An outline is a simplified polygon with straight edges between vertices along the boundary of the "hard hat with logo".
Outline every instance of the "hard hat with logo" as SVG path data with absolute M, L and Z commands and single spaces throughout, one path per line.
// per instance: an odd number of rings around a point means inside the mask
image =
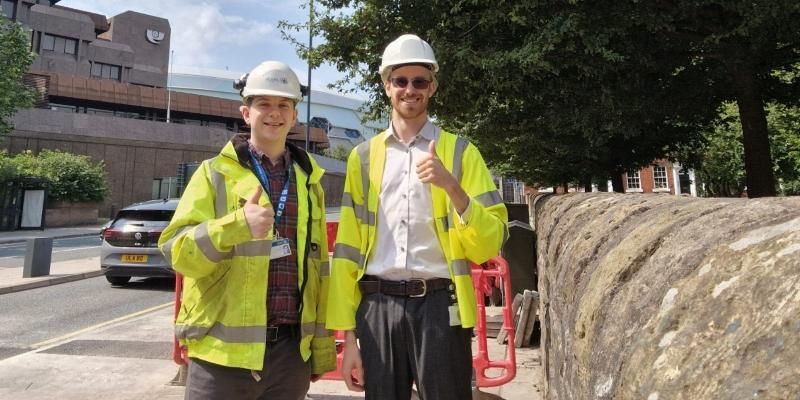
M 301 85 L 297 76 L 286 63 L 274 61 L 266 61 L 257 66 L 249 73 L 244 75 L 239 79 L 234 81 L 234 88 L 239 89 L 241 95 L 243 99 L 256 96 L 274 96 L 288 98 L 297 102 L 301 101 L 302 97 L 307 93 L 307 88 Z
M 395 66 L 410 64 L 427 64 L 433 72 L 438 72 L 439 68 L 433 50 L 429 44 L 417 36 L 412 34 L 404 34 L 393 41 L 388 45 L 384 51 L 382 58 L 382 62 L 379 68 L 379 73 L 384 81 L 386 80 Z

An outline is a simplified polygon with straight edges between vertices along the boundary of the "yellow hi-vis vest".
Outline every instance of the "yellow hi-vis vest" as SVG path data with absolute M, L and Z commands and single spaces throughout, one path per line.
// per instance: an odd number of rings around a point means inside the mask
M 261 184 L 252 171 L 241 165 L 232 143 L 228 143 L 217 157 L 204 161 L 192 177 L 180 201 L 173 218 L 159 239 L 159 246 L 174 268 L 184 276 L 181 307 L 175 323 L 176 337 L 189 348 L 187 355 L 221 365 L 262 371 L 266 345 L 267 311 L 266 306 L 267 282 L 272 233 L 264 240 L 252 240 L 242 207 Z M 311 360 L 312 373 L 322 373 L 336 369 L 336 352 L 332 332 L 325 329 L 326 307 L 329 271 L 327 241 L 324 214 L 324 198 L 320 180 L 324 172 L 305 152 L 290 145 L 296 180 L 298 207 L 297 238 L 298 281 L 301 300 L 300 327 L 301 331 L 300 352 L 304 360 Z M 271 207 L 268 196 L 263 194 L 260 201 L 261 206 Z
M 461 325 L 466 328 L 474 327 L 476 318 L 476 302 L 471 276 L 469 261 L 479 264 L 498 254 L 507 237 L 507 211 L 482 157 L 476 147 L 464 139 L 442 130 L 435 149 L 443 164 L 456 178 L 471 199 L 471 211 L 466 224 L 462 224 L 445 191 L 431 184 L 432 210 L 439 244 L 447 260 L 451 278 L 454 282 Z M 362 297 L 357 283 L 365 273 L 367 260 L 375 252 L 377 211 L 386 155 L 385 134 L 379 134 L 367 142 L 362 143 L 350 153 L 347 164 L 347 171 L 331 272 L 328 305 L 327 328 L 337 330 L 351 330 L 355 328 L 355 314 Z

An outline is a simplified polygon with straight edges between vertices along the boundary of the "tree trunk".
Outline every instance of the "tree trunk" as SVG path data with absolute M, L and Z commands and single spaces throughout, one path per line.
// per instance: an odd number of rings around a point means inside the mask
M 752 66 L 749 62 L 745 62 L 736 68 L 735 77 L 737 88 L 737 103 L 741 120 L 743 132 L 744 158 L 746 176 L 747 194 L 750 198 L 776 195 L 775 182 L 772 164 L 766 116 L 760 90 Z
M 623 176 L 621 172 L 617 171 L 618 172 L 612 173 L 611 178 L 613 189 L 614 192 L 619 193 L 625 193 L 625 189 L 623 183 Z
M 584 192 L 589 193 L 591 193 L 593 189 L 592 185 L 592 181 L 590 177 L 589 178 L 585 178 L 582 183 L 583 189 L 584 187 Z

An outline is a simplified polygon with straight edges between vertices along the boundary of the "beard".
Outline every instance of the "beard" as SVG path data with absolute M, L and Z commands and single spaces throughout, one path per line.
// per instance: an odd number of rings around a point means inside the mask
M 398 115 L 404 119 L 416 119 L 427 112 L 427 100 L 422 99 L 411 107 L 407 106 L 401 99 L 393 104 L 393 109 Z

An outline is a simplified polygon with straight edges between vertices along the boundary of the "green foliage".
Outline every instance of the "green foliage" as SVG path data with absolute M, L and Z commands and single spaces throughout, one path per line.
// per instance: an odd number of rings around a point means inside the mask
M 33 91 L 22 84 L 22 76 L 29 68 L 34 58 L 30 50 L 31 45 L 29 39 L 30 35 L 23 30 L 22 26 L 7 19 L 4 15 L 0 14 L 0 135 L 6 135 L 13 127 L 8 120 L 18 109 L 29 107 L 33 100 Z
M 0 153 L 0 183 L 28 179 L 44 182 L 48 189 L 48 195 L 51 200 L 60 200 L 78 202 L 98 202 L 104 200 L 108 194 L 108 190 L 103 162 L 93 163 L 89 156 L 71 154 L 59 151 L 42 150 L 38 156 L 29 151 L 24 152 L 11 157 L 5 152 Z
M 346 161 L 349 155 L 350 151 L 342 146 L 338 146 L 332 149 L 326 149 L 323 151 L 323 155 L 337 160 Z
M 703 184 L 704 189 L 703 194 L 708 197 L 740 197 L 745 188 L 744 164 L 743 155 L 744 151 L 741 136 L 741 125 L 735 105 L 729 103 L 723 107 L 721 120 L 706 134 L 707 142 L 702 149 L 702 159 L 696 171 L 696 176 Z
M 473 140 L 496 171 L 544 186 L 607 177 L 651 163 L 653 159 L 688 154 L 683 150 L 703 147 L 706 133 L 718 119 L 717 109 L 725 101 L 736 101 L 745 93 L 740 76 L 755 78 L 759 91 L 746 93 L 766 101 L 788 102 L 800 99 L 800 79 L 777 79 L 776 72 L 789 70 L 800 51 L 800 30 L 796 29 L 800 8 L 795 0 L 778 0 L 754 3 L 746 0 L 604 1 L 521 1 L 493 0 L 453 1 L 320 0 L 314 25 L 323 43 L 310 52 L 297 40 L 298 53 L 316 64 L 330 62 L 347 76 L 332 86 L 343 90 L 354 85 L 370 94 L 372 115 L 387 116 L 388 105 L 377 72 L 383 48 L 402 33 L 415 33 L 432 43 L 440 64 L 439 87 L 430 109 L 439 123 Z M 284 34 L 301 26 L 283 23 Z M 690 153 L 682 161 L 689 165 L 696 157 Z
M 779 191 L 786 195 L 800 195 L 800 107 L 793 107 L 782 105 L 771 105 L 768 109 L 769 113 L 767 118 L 771 139 L 771 147 L 775 172 L 778 179 Z
M 700 158 L 697 164 L 696 174 L 705 187 L 704 195 L 712 197 L 740 197 L 745 188 L 744 150 L 740 133 L 742 129 L 738 111 L 734 104 L 727 103 L 722 108 L 720 121 L 706 135 L 707 143 L 700 149 Z M 778 192 L 785 195 L 800 195 L 800 107 L 772 104 L 767 107 L 768 114 L 767 118 L 771 150 L 773 157 L 773 169 L 778 179 Z
M 18 167 L 14 159 L 8 157 L 4 150 L 0 154 L 0 185 L 19 179 L 20 175 L 18 171 Z

